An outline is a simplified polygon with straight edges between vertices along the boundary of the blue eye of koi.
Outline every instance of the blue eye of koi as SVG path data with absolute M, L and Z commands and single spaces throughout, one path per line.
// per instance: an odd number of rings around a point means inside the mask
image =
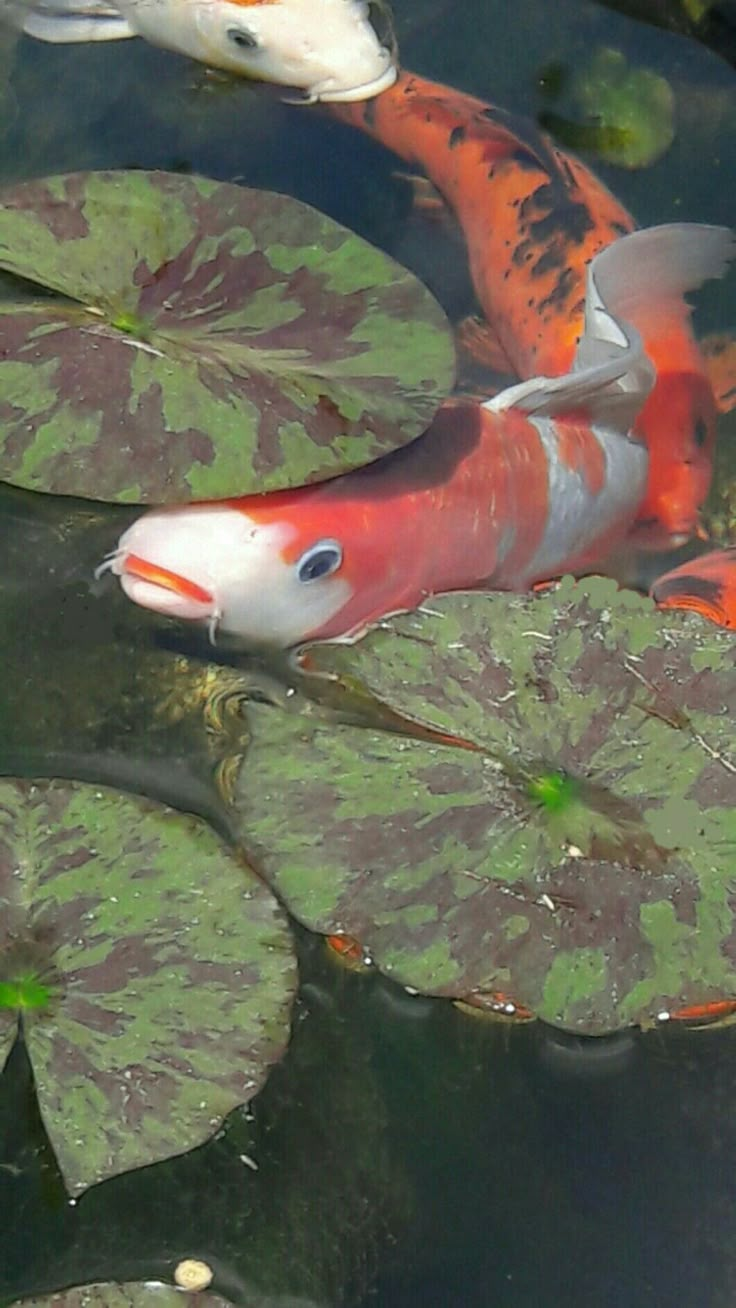
M 342 547 L 336 540 L 323 540 L 312 546 L 303 554 L 296 565 L 297 577 L 300 582 L 309 583 L 332 574 L 340 567 L 343 557 Z
M 259 43 L 257 37 L 245 28 L 229 28 L 226 34 L 228 39 L 237 46 L 242 49 L 256 49 Z

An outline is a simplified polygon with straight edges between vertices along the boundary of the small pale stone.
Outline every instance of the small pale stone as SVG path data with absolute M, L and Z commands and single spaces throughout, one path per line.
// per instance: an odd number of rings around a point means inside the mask
M 195 1259 L 184 1259 L 176 1267 L 174 1273 L 174 1280 L 177 1286 L 187 1291 L 194 1292 L 205 1290 L 209 1287 L 213 1279 L 213 1272 L 209 1265 L 203 1261 Z

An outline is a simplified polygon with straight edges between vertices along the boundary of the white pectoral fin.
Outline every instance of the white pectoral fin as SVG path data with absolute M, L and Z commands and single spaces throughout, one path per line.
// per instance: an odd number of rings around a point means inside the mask
M 605 422 L 626 432 L 653 387 L 655 370 L 644 352 L 641 340 L 637 332 L 629 328 L 629 337 L 619 331 L 620 344 L 609 341 L 605 353 L 609 356 L 580 369 L 576 363 L 571 372 L 560 377 L 537 377 L 507 388 L 495 397 L 485 402 L 483 407 L 499 414 L 513 407 L 531 415 L 554 417 L 582 409 L 589 411 L 592 421 Z
M 587 279 L 584 329 L 570 373 L 558 378 L 538 377 L 506 389 L 483 406 L 497 413 L 515 407 L 529 414 L 557 416 L 576 409 L 586 409 L 593 421 L 606 423 L 624 432 L 630 428 L 654 384 L 657 375 L 644 350 L 639 330 L 651 333 L 689 311 L 682 295 L 710 279 L 720 277 L 736 253 L 734 233 L 727 228 L 694 224 L 670 224 L 628 234 L 604 249 L 589 264 Z
M 25 3 L 22 0 L 18 3 L 1 3 L 0 10 L 3 19 L 32 37 L 51 43 L 82 43 L 126 39 L 138 35 L 118 9 L 100 0 L 41 0 L 37 3 Z

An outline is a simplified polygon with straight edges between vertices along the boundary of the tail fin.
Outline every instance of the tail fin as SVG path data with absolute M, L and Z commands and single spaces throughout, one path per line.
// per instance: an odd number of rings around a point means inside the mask
M 675 223 L 628 234 L 599 253 L 588 267 L 584 329 L 570 374 L 554 379 L 539 377 L 509 388 L 484 406 L 496 412 L 515 407 L 540 415 L 555 416 L 586 406 L 595 420 L 609 423 L 628 432 L 654 384 L 656 373 L 644 350 L 640 330 L 671 312 L 682 317 L 689 312 L 682 293 L 697 288 L 705 280 L 721 276 L 736 253 L 735 235 L 727 228 Z

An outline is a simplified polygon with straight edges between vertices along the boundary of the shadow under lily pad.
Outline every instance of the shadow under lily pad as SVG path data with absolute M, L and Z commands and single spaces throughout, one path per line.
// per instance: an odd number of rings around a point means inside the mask
M 617 591 L 614 583 L 597 578 L 576 584 L 569 579 L 547 596 L 455 596 L 432 602 L 432 611 L 401 616 L 351 650 L 312 650 L 322 667 L 346 670 L 399 714 L 475 743 L 471 751 L 344 725 L 336 728 L 249 711 L 254 737 L 240 777 L 236 806 L 243 847 L 296 916 L 314 930 L 357 937 L 384 973 L 422 992 L 464 997 L 503 992 L 553 1025 L 594 1035 L 653 1020 L 661 1012 L 736 994 L 736 892 L 732 875 L 736 844 L 736 758 L 732 726 L 736 709 L 734 637 L 684 615 L 659 615 L 650 600 Z

